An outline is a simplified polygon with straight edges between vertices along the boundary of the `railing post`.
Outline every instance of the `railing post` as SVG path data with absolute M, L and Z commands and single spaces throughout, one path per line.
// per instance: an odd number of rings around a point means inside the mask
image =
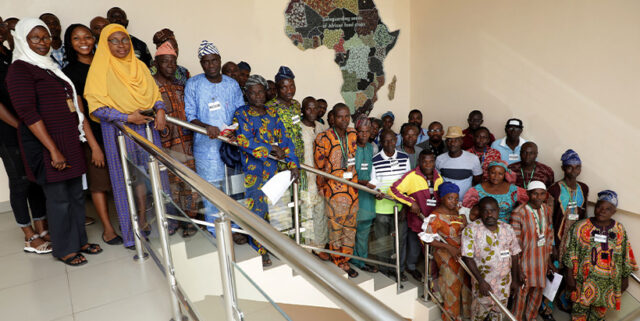
M 133 184 L 127 158 L 127 152 L 124 135 L 119 131 L 117 140 L 120 153 L 120 157 L 123 173 L 125 183 L 125 187 L 131 220 L 132 228 L 134 237 L 134 241 L 136 253 L 133 258 L 135 261 L 139 261 L 141 262 L 148 259 L 148 253 L 144 252 L 140 239 L 140 231 L 133 189 Z
M 428 293 L 430 290 L 430 276 L 431 278 L 430 269 L 430 262 L 429 257 L 430 253 L 430 245 L 429 243 L 425 243 L 425 248 L 424 252 L 425 260 L 425 271 L 423 287 L 424 299 L 424 301 L 428 301 Z
M 173 318 L 171 320 L 176 321 L 180 321 L 184 318 L 181 312 L 179 302 L 177 296 L 177 286 L 169 243 L 168 232 L 168 223 L 165 214 L 165 210 L 164 199 L 162 193 L 163 190 L 162 185 L 159 165 L 153 156 L 149 155 L 149 160 L 148 165 L 155 211 L 158 231 L 160 238 L 164 260 L 165 274 L 170 293 L 170 298 Z M 148 139 L 153 143 L 153 138 L 151 129 L 147 123 L 146 130 Z
M 300 244 L 300 213 L 299 204 L 298 187 L 298 183 L 294 182 L 292 186 L 293 188 L 294 210 L 294 216 L 295 236 L 295 240 L 298 245 Z
M 398 293 L 403 287 L 401 280 L 401 276 L 402 272 L 400 269 L 400 255 L 401 251 L 400 247 L 399 220 L 398 209 L 397 202 L 394 206 L 395 237 L 394 239 L 395 243 L 396 255 L 395 262 L 396 266 L 397 288 Z
M 234 268 L 232 262 L 234 262 L 235 258 L 232 239 L 231 222 L 227 216 L 228 215 L 222 215 L 215 220 L 215 225 L 221 276 L 223 288 L 223 295 L 225 307 L 226 320 L 231 321 L 239 321 L 243 320 L 243 314 L 239 309 L 236 292 L 236 287 L 234 273 Z

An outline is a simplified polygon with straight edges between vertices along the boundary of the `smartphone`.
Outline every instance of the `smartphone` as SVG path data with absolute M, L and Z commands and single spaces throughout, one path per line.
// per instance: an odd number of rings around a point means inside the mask
M 155 111 L 153 109 L 150 109 L 146 110 L 140 111 L 140 114 L 144 116 L 153 117 L 155 116 Z

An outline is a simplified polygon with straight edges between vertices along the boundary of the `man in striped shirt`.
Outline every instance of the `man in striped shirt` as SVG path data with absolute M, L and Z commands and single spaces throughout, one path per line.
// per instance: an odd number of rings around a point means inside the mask
M 397 139 L 395 133 L 390 130 L 384 130 L 381 135 L 381 143 L 382 151 L 373 156 L 371 178 L 370 183 L 374 185 L 384 194 L 389 194 L 389 187 L 411 169 L 409 157 L 406 153 L 396 150 Z M 384 250 L 377 254 L 392 263 L 393 243 L 393 238 L 388 238 L 395 230 L 394 207 L 396 203 L 400 211 L 403 205 L 387 199 L 376 200 L 375 208 L 376 212 L 376 218 L 374 224 L 374 233 L 377 243 L 382 246 L 384 245 Z M 405 249 L 407 230 L 407 224 L 405 219 L 399 219 L 399 225 L 398 225 L 400 245 L 399 249 L 396 249 L 396 255 L 400 255 L 401 271 L 404 269 L 404 265 L 406 248 Z M 381 267 L 380 271 L 395 278 L 394 270 L 387 267 Z M 406 276 L 401 273 L 401 280 L 405 282 Z

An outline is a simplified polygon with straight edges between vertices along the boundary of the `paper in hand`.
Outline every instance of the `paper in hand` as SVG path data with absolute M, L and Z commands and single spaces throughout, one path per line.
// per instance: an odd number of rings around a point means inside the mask
M 287 170 L 279 173 L 274 176 L 265 183 L 262 188 L 262 192 L 266 195 L 270 202 L 273 204 L 277 203 L 279 199 L 283 196 L 293 181 L 291 176 L 291 172 Z
M 546 279 L 546 285 L 543 291 L 543 296 L 550 300 L 551 301 L 553 301 L 560 286 L 563 276 L 557 273 L 553 273 L 553 280 Z

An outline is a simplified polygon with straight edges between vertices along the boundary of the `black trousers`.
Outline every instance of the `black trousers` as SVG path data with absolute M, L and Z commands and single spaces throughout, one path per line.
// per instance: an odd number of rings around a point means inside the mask
M 46 203 L 48 214 L 49 231 L 51 236 L 53 250 L 52 254 L 54 257 L 61 258 L 71 253 L 79 252 L 80 248 L 88 242 L 85 227 L 85 200 L 82 185 L 82 177 L 78 177 L 64 181 L 53 183 L 46 183 L 43 187 L 47 199 Z
M 31 208 L 31 215 L 34 221 L 46 219 L 46 201 L 44 193 L 41 186 L 28 180 L 26 176 L 24 165 L 21 156 L 19 147 L 15 146 L 0 144 L 0 157 L 2 158 L 9 181 L 10 197 L 10 202 L 17 224 L 21 227 L 26 227 L 31 226 L 31 220 L 29 212 L 29 208 Z

